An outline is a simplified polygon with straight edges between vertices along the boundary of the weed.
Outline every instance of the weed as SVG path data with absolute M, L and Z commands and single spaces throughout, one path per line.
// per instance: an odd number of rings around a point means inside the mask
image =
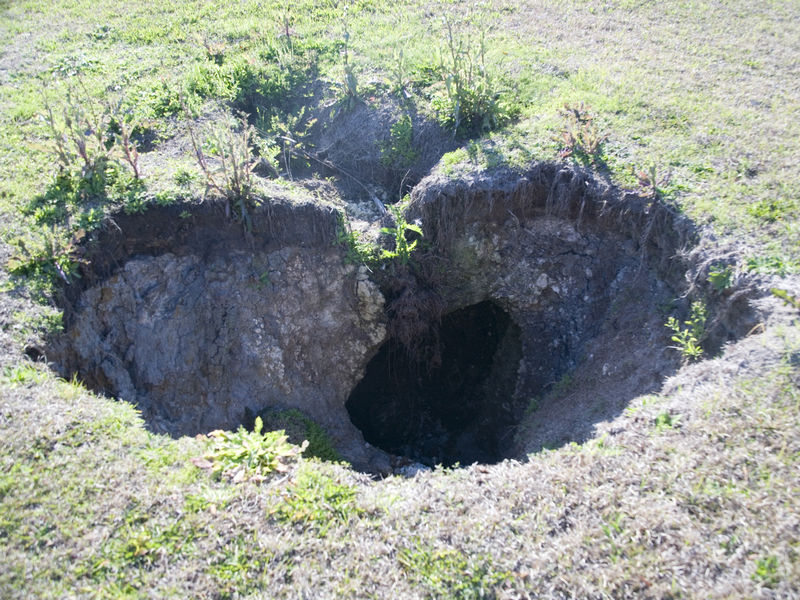
M 733 268 L 729 265 L 712 265 L 709 270 L 708 281 L 716 292 L 720 293 L 730 288 L 733 280 Z
M 267 410 L 260 413 L 263 421 L 265 430 L 283 430 L 292 444 L 301 445 L 305 440 L 307 444 L 303 453 L 305 457 L 313 457 L 332 462 L 338 462 L 343 459 L 335 449 L 329 435 L 313 420 L 297 409 L 290 409 L 286 410 Z
M 782 277 L 800 271 L 800 260 L 792 257 L 778 256 L 759 256 L 747 258 L 746 265 L 748 270 L 760 273 L 777 275 Z
M 141 177 L 138 162 L 138 149 L 132 135 L 138 126 L 131 111 L 124 111 L 121 97 L 100 103 L 93 100 L 80 79 L 78 86 L 67 88 L 62 114 L 58 118 L 46 92 L 41 91 L 45 112 L 43 117 L 49 131 L 54 153 L 63 171 L 71 172 L 79 162 L 82 178 L 87 182 L 102 181 L 107 165 L 112 159 L 128 165 L 137 180 Z M 92 190 L 99 193 L 103 190 Z
M 562 145 L 559 155 L 562 159 L 574 156 L 582 160 L 587 160 L 593 164 L 599 160 L 604 142 L 608 139 L 608 135 L 601 133 L 593 115 L 583 102 L 578 105 L 565 104 L 560 113 L 564 120 L 564 125 L 559 137 L 554 139 Z
M 21 238 L 10 241 L 17 249 L 9 260 L 8 265 L 9 274 L 19 277 L 26 277 L 40 282 L 44 287 L 58 280 L 69 283 L 76 277 L 78 264 L 75 258 L 75 245 L 71 242 L 64 242 L 61 236 L 51 231 L 44 230 L 35 238 L 28 237 L 27 241 Z
M 277 431 L 262 433 L 263 423 L 261 417 L 256 417 L 253 431 L 249 432 L 240 426 L 236 432 L 213 431 L 207 435 L 211 440 L 211 449 L 201 460 L 194 461 L 198 467 L 209 469 L 215 476 L 223 477 L 236 483 L 245 480 L 264 481 L 272 472 L 286 472 L 289 468 L 287 462 L 296 458 L 305 448 L 307 443 L 297 446 L 288 443 L 287 437 L 283 431 Z
M 527 417 L 534 413 L 539 409 L 541 400 L 538 396 L 533 396 L 530 400 L 524 412 L 525 417 Z
M 354 68 L 350 61 L 349 52 L 350 33 L 349 28 L 348 10 L 349 6 L 345 5 L 343 15 L 341 19 L 343 28 L 342 61 L 342 70 L 341 99 L 336 103 L 336 112 L 348 112 L 355 108 L 360 101 L 358 90 L 358 83 Z
M 487 558 L 476 556 L 469 557 L 454 549 L 437 550 L 417 542 L 414 548 L 401 548 L 398 553 L 398 561 L 402 567 L 410 576 L 424 584 L 428 589 L 430 598 L 444 598 L 465 599 L 493 597 L 492 590 L 510 578 L 510 573 L 496 571 Z
M 391 125 L 389 139 L 381 145 L 381 161 L 385 166 L 397 169 L 405 169 L 409 167 L 414 163 L 418 156 L 418 152 L 415 150 L 413 142 L 413 125 L 411 119 L 408 115 L 403 115 L 403 117 Z
M 255 183 L 253 170 L 267 157 L 272 156 L 274 150 L 265 143 L 259 143 L 254 127 L 248 123 L 245 115 L 240 115 L 238 119 L 229 120 L 223 123 L 208 127 L 201 140 L 190 123 L 188 129 L 193 149 L 197 163 L 205 177 L 207 190 L 226 201 L 226 216 L 231 217 L 231 209 L 249 232 L 252 226 L 250 211 L 257 201 L 254 192 Z M 254 150 L 257 145 L 261 153 L 259 157 Z
M 379 259 L 379 248 L 367 242 L 362 241 L 360 233 L 353 230 L 345 214 L 339 212 L 335 243 L 345 248 L 346 253 L 345 258 L 346 263 L 355 265 L 362 264 L 369 266 L 375 264 Z
M 800 298 L 792 295 L 787 291 L 779 288 L 771 288 L 770 291 L 774 296 L 782 300 L 785 304 L 798 310 L 800 310 Z
M 193 171 L 184 168 L 180 168 L 175 172 L 174 176 L 174 180 L 177 185 L 184 188 L 188 188 L 195 182 L 197 178 L 197 174 Z
M 747 212 L 753 216 L 767 223 L 773 223 L 790 215 L 797 210 L 798 205 L 796 200 L 777 198 L 771 198 L 769 199 L 763 199 L 752 204 L 747 207 Z
M 271 117 L 268 124 L 264 116 L 259 110 L 259 116 L 257 120 L 257 124 L 260 131 L 271 131 L 279 141 L 281 145 L 280 154 L 282 155 L 285 171 L 290 180 L 293 179 L 292 168 L 292 161 L 298 157 L 304 159 L 303 166 L 309 167 L 308 154 L 305 149 L 305 139 L 308 135 L 309 129 L 316 123 L 316 119 L 308 119 L 305 106 L 296 114 L 286 114 L 279 112 Z M 273 169 L 277 174 L 277 169 Z
M 71 170 L 78 161 L 82 162 L 81 169 L 81 177 L 88 181 L 93 181 L 105 170 L 105 166 L 110 156 L 107 145 L 109 128 L 111 124 L 111 115 L 101 109 L 90 100 L 88 92 L 84 91 L 83 97 L 76 97 L 76 91 L 72 88 L 67 88 L 65 106 L 60 119 L 56 117 L 54 110 L 45 91 L 42 92 L 44 106 L 46 111 L 44 117 L 49 130 L 54 152 L 62 169 Z
M 395 48 L 393 51 L 392 62 L 389 67 L 389 78 L 387 82 L 390 87 L 392 93 L 400 97 L 401 101 L 408 101 L 412 97 L 408 89 L 410 86 L 408 61 L 402 48 Z
M 381 228 L 381 232 L 394 236 L 395 246 L 394 250 L 381 250 L 381 258 L 392 260 L 397 259 L 401 265 L 406 265 L 409 263 L 411 254 L 417 247 L 419 239 L 413 239 L 410 243 L 407 237 L 407 232 L 412 232 L 418 236 L 422 236 L 423 232 L 420 226 L 416 224 L 407 222 L 403 215 L 402 207 L 392 206 L 390 209 L 394 215 L 396 222 L 395 227 L 385 228 Z
M 41 383 L 47 378 L 47 374 L 31 365 L 27 364 L 23 364 L 15 367 L 6 367 L 3 372 L 2 378 L 2 382 L 17 385 L 21 385 Z
M 503 99 L 491 70 L 487 66 L 487 26 L 480 22 L 477 27 L 471 22 L 457 20 L 447 13 L 442 17 L 444 46 L 439 52 L 439 70 L 445 89 L 433 96 L 432 103 L 440 125 L 453 131 L 453 136 L 459 135 L 467 137 L 503 126 L 518 115 L 519 109 Z
M 776 586 L 780 581 L 778 570 L 779 563 L 777 555 L 770 555 L 756 560 L 756 566 L 755 571 L 751 576 L 753 580 L 762 583 L 765 587 L 772 588 Z
M 573 383 L 573 379 L 571 374 L 567 373 L 562 376 L 553 386 L 552 390 L 552 394 L 557 397 L 564 395 L 571 387 Z
M 664 412 L 657 415 L 654 421 L 654 424 L 657 431 L 661 431 L 674 428 L 678 426 L 682 418 L 682 414 L 672 414 L 668 412 Z
M 300 467 L 292 484 L 283 494 L 282 502 L 269 513 L 284 521 L 298 524 L 304 527 L 317 526 L 319 535 L 324 536 L 334 523 L 345 523 L 362 512 L 356 505 L 356 491 L 354 487 L 338 482 L 330 476 L 320 471 L 316 465 L 305 464 Z
M 639 188 L 642 194 L 646 197 L 653 199 L 657 198 L 662 194 L 663 190 L 669 183 L 671 177 L 669 173 L 663 174 L 659 173 L 655 163 L 651 163 L 647 170 L 642 170 L 635 172 Z
M 671 347 L 680 351 L 684 358 L 689 361 L 695 361 L 703 354 L 703 350 L 700 344 L 705 335 L 705 326 L 707 318 L 707 309 L 705 305 L 702 301 L 697 301 L 692 304 L 689 319 L 683 321 L 683 325 L 674 317 L 670 317 L 665 325 L 668 328 L 673 331 L 674 335 L 670 338 L 678 345 Z

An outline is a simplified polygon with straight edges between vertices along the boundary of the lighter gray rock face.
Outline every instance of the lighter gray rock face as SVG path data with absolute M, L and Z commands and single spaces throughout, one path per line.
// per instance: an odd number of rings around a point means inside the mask
M 362 270 L 343 263 L 339 252 L 287 247 L 263 255 L 238 251 L 204 260 L 195 255 L 177 256 L 169 253 L 154 257 L 132 258 L 114 275 L 82 294 L 69 335 L 74 362 L 81 365 L 81 374 L 117 397 L 135 403 L 153 429 L 176 434 L 192 434 L 217 428 L 235 428 L 243 421 L 246 409 L 255 412 L 266 407 L 299 408 L 324 426 L 353 460 L 366 459 L 363 440 L 349 420 L 343 406 L 349 392 L 363 374 L 366 359 L 384 339 L 383 296 Z

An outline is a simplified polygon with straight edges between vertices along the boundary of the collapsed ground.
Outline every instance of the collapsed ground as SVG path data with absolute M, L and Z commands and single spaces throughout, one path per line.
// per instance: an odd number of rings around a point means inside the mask
M 337 244 L 342 218 L 329 207 L 269 199 L 263 209 L 252 212 L 247 230 L 226 218 L 221 206 L 194 207 L 191 217 L 181 217 L 183 207 L 149 211 L 144 218 L 118 215 L 84 249 L 80 283 L 67 288 L 65 331 L 43 353 L 68 380 L 74 374 L 92 389 L 136 404 L 153 430 L 181 436 L 239 427 L 263 411 L 298 410 L 328 430 L 340 454 L 360 469 L 384 475 L 397 460 L 412 460 L 427 466 L 494 462 L 523 456 L 533 449 L 586 439 L 593 423 L 620 413 L 634 396 L 654 391 L 678 365 L 680 354 L 671 350 L 664 322 L 671 311 L 688 318 L 690 300 L 678 299 L 692 272 L 714 263 L 699 254 L 681 264 L 675 255 L 692 241 L 692 225 L 655 199 L 623 194 L 581 170 L 539 164 L 526 172 L 479 173 L 470 181 L 427 179 L 414 189 L 405 217 L 397 212 L 395 231 L 408 219 L 421 224 L 402 235 L 423 236 L 429 249 L 377 265 L 347 262 L 348 244 Z M 709 349 L 747 333 L 759 320 L 747 302 L 759 293 L 744 282 L 717 290 L 706 283 L 710 319 L 703 323 L 703 341 Z
M 444 7 L 403 6 L 403 19 L 379 2 L 339 5 L 138 6 L 9 7 L 1 62 L 4 232 L 3 365 L 0 533 L 8 549 L 0 584 L 7 596 L 247 596 L 402 596 L 793 596 L 797 587 L 797 295 L 797 124 L 796 31 L 788 8 L 531 4 L 470 10 L 457 4 Z M 282 447 L 267 480 L 250 479 L 240 465 L 219 473 L 217 459 L 227 437 L 175 437 L 259 420 L 312 440 L 308 451 L 374 473 L 418 473 L 420 465 L 485 463 L 374 482 L 347 467 L 297 460 L 295 449 Z M 457 110 L 447 76 L 467 73 L 446 58 L 448 39 L 471 60 L 503 68 L 477 76 L 473 117 Z M 54 378 L 44 361 L 102 391 L 137 403 L 145 423 L 129 407 Z M 85 161 L 69 143 L 99 123 L 104 132 Z M 227 147 L 244 148 L 244 171 L 219 169 Z M 413 189 L 401 212 L 379 213 Z M 64 116 L 92 127 L 70 129 Z

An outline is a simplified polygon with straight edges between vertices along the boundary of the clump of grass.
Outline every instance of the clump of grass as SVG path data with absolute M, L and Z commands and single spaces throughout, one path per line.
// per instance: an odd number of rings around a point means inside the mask
M 400 549 L 398 553 L 398 561 L 407 574 L 426 586 L 430 598 L 450 598 L 465 599 L 494 597 L 496 588 L 512 577 L 510 573 L 495 570 L 490 560 L 485 557 L 468 557 L 455 549 L 437 549 L 418 543 L 413 547 Z
M 356 504 L 357 490 L 352 486 L 338 481 L 312 463 L 300 466 L 291 484 L 282 494 L 280 503 L 269 512 L 282 521 L 297 524 L 304 528 L 314 527 L 320 536 L 324 536 L 332 525 L 345 523 L 364 512 Z

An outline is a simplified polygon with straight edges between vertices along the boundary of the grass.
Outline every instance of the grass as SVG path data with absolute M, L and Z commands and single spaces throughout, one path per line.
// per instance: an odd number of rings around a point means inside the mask
M 797 427 L 800 340 L 795 312 L 717 358 L 686 367 L 660 394 L 638 400 L 612 425 L 619 433 L 489 467 L 438 471 L 375 483 L 341 465 L 300 459 L 260 480 L 217 478 L 195 464 L 208 453 L 207 439 L 168 438 L 148 432 L 133 407 L 91 393 L 24 359 L 21 348 L 62 325 L 51 305 L 52 281 L 74 276 L 76 241 L 112 210 L 145 211 L 149 204 L 203 196 L 204 179 L 188 149 L 185 124 L 264 104 L 267 112 L 252 115 L 267 159 L 282 160 L 275 136 L 291 132 L 308 145 L 315 116 L 300 109 L 340 106 L 343 97 L 372 107 L 384 96 L 404 93 L 415 110 L 435 121 L 437 98 L 447 97 L 442 25 L 435 16 L 443 12 L 468 33 L 471 16 L 465 3 L 365 0 L 342 3 L 92 2 L 49 3 L 27 0 L 0 7 L 0 225 L 3 242 L 0 420 L 0 597 L 346 597 L 792 597 L 800 584 L 798 531 L 800 444 Z M 486 63 L 497 66 L 489 81 L 511 106 L 500 130 L 473 125 L 461 148 L 442 157 L 438 169 L 454 178 L 468 168 L 523 165 L 533 159 L 580 161 L 582 152 L 563 155 L 564 105 L 587 107 L 597 145 L 591 161 L 598 173 L 624 187 L 655 195 L 711 229 L 703 243 L 737 248 L 736 265 L 719 265 L 715 281 L 723 294 L 732 273 L 796 274 L 800 268 L 800 122 L 800 81 L 795 70 L 800 50 L 794 3 L 560 1 L 493 2 L 485 7 Z M 68 89 L 81 81 L 86 107 L 114 96 L 135 127 L 141 181 L 118 154 L 103 170 L 59 169 L 41 87 L 61 120 Z M 404 120 L 387 133 L 386 160 L 400 168 L 416 155 Z M 355 97 L 342 87 L 348 73 L 356 79 Z M 655 173 L 643 185 L 638 173 Z

